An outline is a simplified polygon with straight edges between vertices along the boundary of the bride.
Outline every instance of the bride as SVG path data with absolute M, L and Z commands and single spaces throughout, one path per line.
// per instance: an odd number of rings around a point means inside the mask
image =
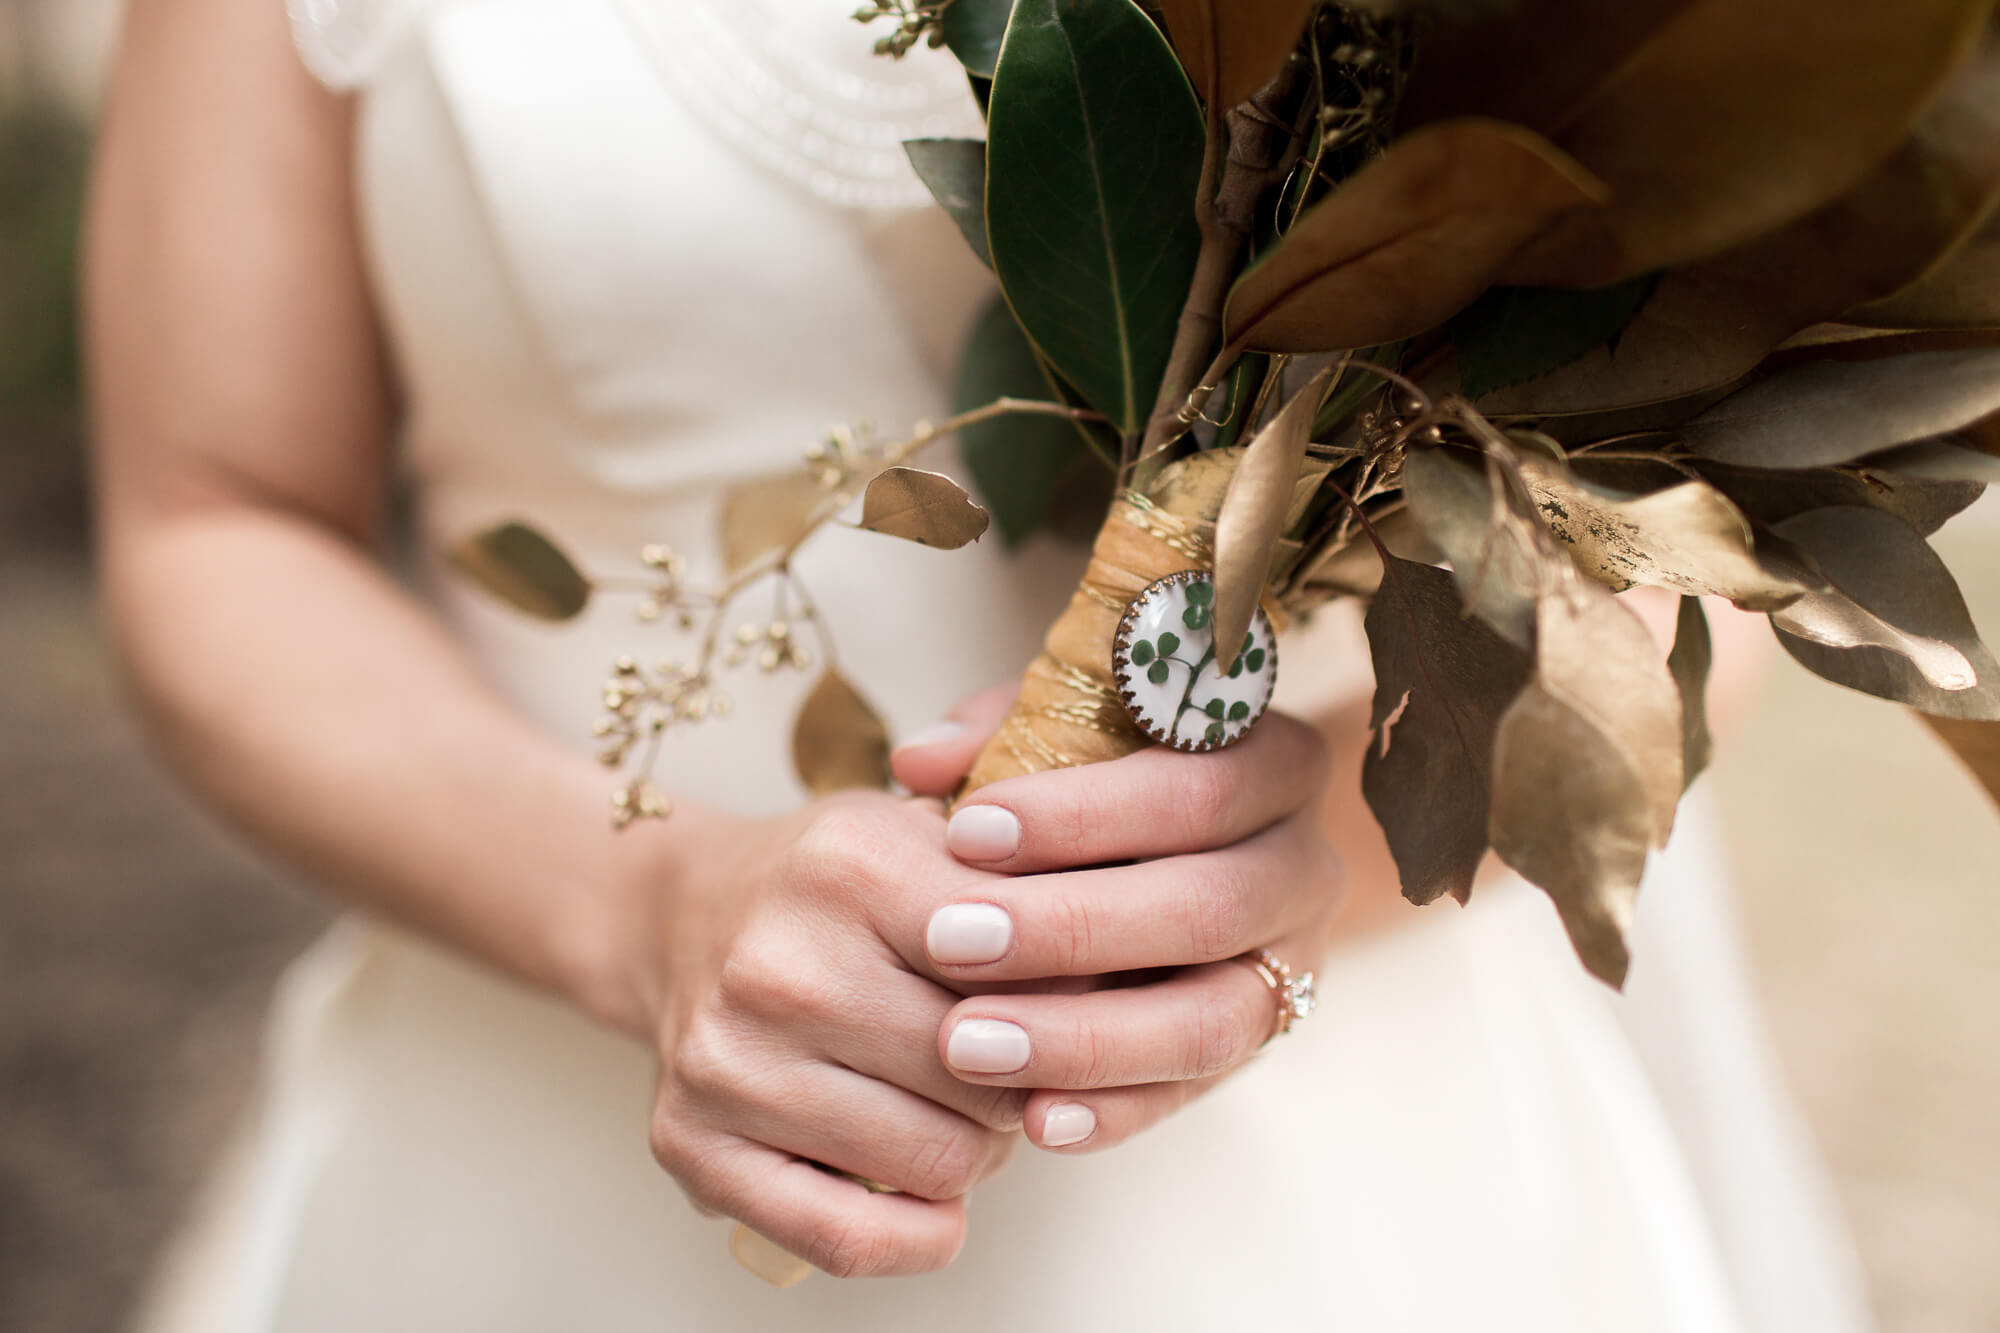
M 146 1326 L 167 1331 L 1190 1328 L 1646 1330 L 1860 1329 L 1866 1321 L 1828 1205 L 1769 1070 L 1720 910 L 1709 834 L 1692 818 L 1648 886 L 1632 994 L 1612 998 L 1577 968 L 1544 901 L 1500 876 L 1466 908 L 1404 909 L 1357 795 L 1357 670 L 1290 682 L 1292 711 L 1220 756 L 1155 753 L 996 785 L 946 819 L 941 807 L 1005 700 L 953 701 L 1015 673 L 1073 581 L 1056 545 L 938 555 L 834 530 L 803 563 L 849 673 L 884 707 L 909 791 L 805 800 L 784 765 L 786 721 L 806 681 L 785 671 L 741 682 L 738 716 L 671 745 L 672 820 L 609 833 L 606 778 L 581 746 L 608 662 L 662 638 L 614 605 L 559 631 L 517 622 L 456 584 L 432 553 L 490 522 L 525 514 L 602 570 L 661 540 L 709 575 L 724 493 L 782 466 L 848 413 L 896 424 L 936 412 L 955 344 L 990 288 L 901 164 L 898 140 L 978 124 L 950 61 L 877 62 L 837 0 L 294 0 L 290 25 L 277 0 L 133 0 L 98 167 L 88 274 L 106 596 L 137 700 L 185 779 L 261 845 L 355 908 L 282 985 L 257 1113 L 174 1256 Z M 729 1218 L 836 1276 L 921 1275 L 773 1291 L 728 1261 Z M 1286 1021 L 1257 951 L 1319 979 L 1320 1010 L 1257 1054 Z M 384 511 L 405 476 L 418 540 L 400 579 L 384 569 Z M 1350 627 L 1326 617 L 1312 659 L 1358 661 Z M 1156 980 L 1108 989 L 1090 979 L 1139 969 Z M 896 1187 L 877 1195 L 813 1162 Z

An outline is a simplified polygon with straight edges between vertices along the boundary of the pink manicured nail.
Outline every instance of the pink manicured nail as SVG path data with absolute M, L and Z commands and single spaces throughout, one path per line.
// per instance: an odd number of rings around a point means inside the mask
M 966 861 L 987 862 L 1007 859 L 1015 854 L 1020 845 L 1021 823 L 1013 813 L 1001 807 L 990 805 L 961 806 L 950 818 L 947 829 L 947 847 L 954 855 Z
M 983 903 L 949 905 L 935 912 L 928 923 L 926 938 L 927 951 L 935 963 L 947 966 L 967 966 L 991 963 L 1003 957 L 1011 946 L 1013 935 L 1012 917 L 1000 906 Z
M 921 729 L 903 738 L 894 748 L 899 752 L 944 743 L 955 739 L 965 731 L 965 723 L 952 721 L 943 721 Z
M 1042 1131 L 1042 1147 L 1062 1147 L 1082 1142 L 1095 1132 L 1097 1121 L 1093 1111 L 1086 1105 L 1075 1103 L 1059 1103 L 1047 1108 Z
M 1024 1029 L 1010 1022 L 986 1019 L 965 1019 L 955 1025 L 947 1042 L 946 1059 L 952 1067 L 972 1073 L 991 1074 L 1013 1073 L 1025 1068 L 1032 1054 L 1029 1038 Z

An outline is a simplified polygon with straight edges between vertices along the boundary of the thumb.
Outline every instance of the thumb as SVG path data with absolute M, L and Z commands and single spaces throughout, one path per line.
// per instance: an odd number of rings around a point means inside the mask
M 949 713 L 945 721 L 912 734 L 891 753 L 891 769 L 896 780 L 915 795 L 944 797 L 954 791 L 970 770 L 976 758 L 1006 717 L 1019 690 L 1017 681 L 979 693 L 960 701 Z

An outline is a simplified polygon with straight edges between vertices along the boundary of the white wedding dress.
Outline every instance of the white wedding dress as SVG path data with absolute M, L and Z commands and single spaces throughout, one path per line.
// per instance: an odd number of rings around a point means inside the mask
M 647 1153 L 650 1057 L 554 1003 L 387 926 L 351 920 L 297 963 L 280 992 L 256 1117 L 181 1247 L 146 1324 L 155 1333 L 577 1333 L 1282 1329 L 1507 1333 L 1849 1333 L 1867 1317 L 1825 1190 L 1772 1075 L 1718 895 L 1720 875 L 1705 820 L 1696 806 L 1643 896 L 1631 994 L 1616 998 L 1582 973 L 1541 896 L 1513 883 L 1429 909 L 1325 962 L 1320 1013 L 1226 1084 L 1129 1146 L 1081 1159 L 1024 1152 L 972 1200 L 972 1238 L 950 1270 L 923 1278 L 767 1289 L 727 1257 L 728 1224 L 697 1216 Z M 712 573 L 719 498 L 731 483 L 790 464 L 829 424 L 863 414 L 889 431 L 940 410 L 946 367 L 986 280 L 901 164 L 900 138 L 967 129 L 964 85 L 942 52 L 878 62 L 844 0 L 293 0 L 302 51 L 318 75 L 358 96 L 358 180 L 369 265 L 409 399 L 406 454 L 431 550 L 508 515 L 529 515 L 599 569 L 629 568 L 641 544 L 664 540 Z M 802 567 L 850 670 L 900 734 L 936 720 L 958 696 L 1017 672 L 1071 584 L 1075 555 L 1048 546 L 1010 557 L 993 542 L 950 555 L 840 530 L 815 540 Z M 496 608 L 433 566 L 428 590 L 467 650 L 523 710 L 584 745 L 602 677 L 615 656 L 683 653 L 672 632 L 607 604 L 573 627 L 543 628 Z M 735 718 L 673 739 L 666 780 L 744 811 L 777 811 L 799 800 L 784 736 L 804 679 L 748 674 Z M 1356 642 L 1335 632 L 1319 663 L 1351 681 Z M 1286 650 L 1287 672 L 1311 677 L 1307 652 Z

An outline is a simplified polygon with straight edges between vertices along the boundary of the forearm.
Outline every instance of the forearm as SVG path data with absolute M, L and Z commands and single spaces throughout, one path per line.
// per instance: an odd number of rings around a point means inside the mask
M 624 961 L 654 918 L 625 886 L 676 873 L 673 845 L 693 845 L 713 816 L 693 807 L 677 813 L 672 829 L 640 828 L 618 837 L 609 830 L 605 776 L 592 762 L 544 737 L 495 697 L 433 621 L 352 543 L 309 520 L 246 504 L 217 504 L 110 526 L 105 563 L 110 611 L 135 694 L 160 743 L 191 784 L 261 845 L 351 902 L 404 921 L 631 1030 L 645 1027 L 643 984 Z M 679 886 L 662 882 L 658 901 L 672 906 Z

